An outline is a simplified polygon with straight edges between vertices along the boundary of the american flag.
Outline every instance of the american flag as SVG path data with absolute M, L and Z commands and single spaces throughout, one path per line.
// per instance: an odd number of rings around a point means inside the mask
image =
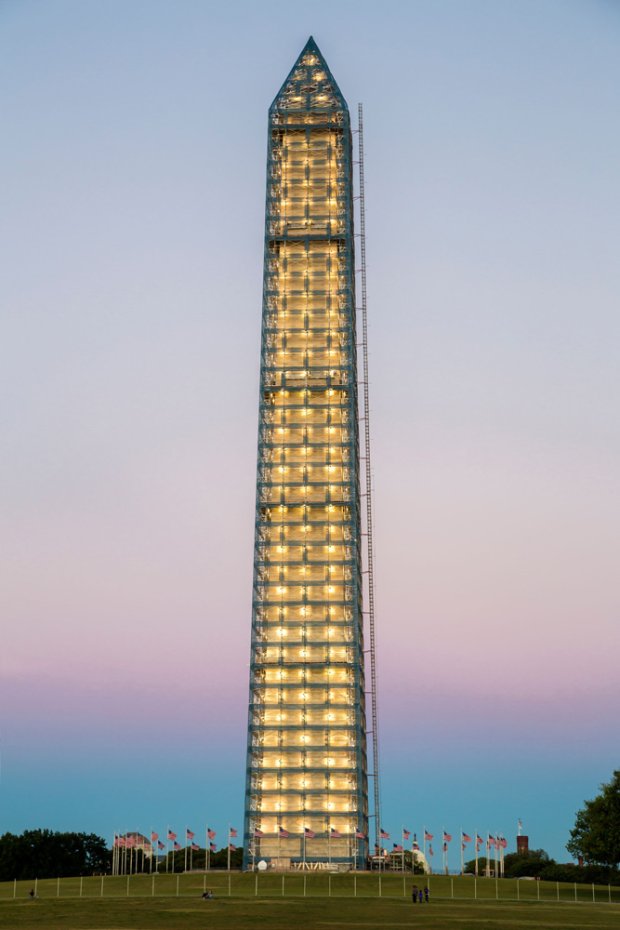
M 191 848 L 194 851 L 200 851 L 200 846 L 193 842 L 192 841 Z
M 356 839 L 366 839 L 366 836 L 361 830 L 357 829 L 355 835 Z
M 443 844 L 443 851 L 446 852 L 448 851 L 448 844 L 449 843 L 445 842 Z
M 341 838 L 341 833 L 335 828 L 331 828 L 330 832 L 330 836 L 333 838 Z
M 258 828 L 255 828 L 254 831 L 254 836 L 257 838 L 259 838 L 263 836 L 263 831 Z
M 409 840 L 410 836 L 410 831 L 406 829 L 403 828 L 403 836 L 404 840 Z
M 217 851 L 215 842 L 214 844 L 212 841 L 209 845 L 210 849 L 210 851 L 214 853 Z
M 174 832 L 170 830 L 168 830 L 167 837 L 168 840 L 176 840 L 178 835 Z
M 216 832 L 213 830 L 209 828 L 207 828 L 207 834 L 210 840 L 214 840 L 216 836 Z
M 424 835 L 425 842 L 426 841 L 432 841 L 433 839 L 433 834 L 432 834 L 425 830 Z
M 286 829 L 281 826 L 279 826 L 279 837 L 282 838 L 289 838 L 289 833 Z
M 159 838 L 159 834 L 156 832 L 151 832 L 151 841 L 154 842 L 158 840 Z
M 502 837 L 500 840 L 500 846 L 505 849 L 506 847 L 507 849 L 507 841 L 506 839 Z
M 434 853 L 432 845 L 430 845 L 429 848 L 429 856 L 434 856 Z
M 381 829 L 380 832 L 380 838 L 383 839 L 389 839 L 390 837 L 389 833 Z
M 403 846 L 400 844 L 393 843 L 393 848 L 394 852 L 403 852 Z
M 234 828 L 230 828 L 229 832 L 229 836 L 232 838 L 236 838 L 237 836 L 237 830 Z
M 443 832 L 443 837 L 444 843 L 448 843 L 452 841 L 452 835 L 449 834 L 444 831 Z
M 193 831 L 188 828 L 186 828 L 186 837 L 191 840 L 194 839 L 195 834 Z
M 305 828 L 304 832 L 304 836 L 307 838 L 315 838 L 315 832 L 308 828 Z
M 158 840 L 157 842 L 157 846 L 159 850 L 163 850 L 165 848 L 165 844 L 162 842 Z
M 483 842 L 483 838 L 476 834 L 476 843 L 477 845 L 481 845 Z
M 232 852 L 234 852 L 236 850 L 236 846 L 231 843 L 230 843 L 228 847 L 228 849 Z
M 470 836 L 466 833 L 462 832 L 462 842 L 465 843 L 469 843 L 472 841 L 471 836 Z
M 179 843 L 175 841 L 173 845 L 174 850 L 177 851 L 181 849 L 181 847 Z

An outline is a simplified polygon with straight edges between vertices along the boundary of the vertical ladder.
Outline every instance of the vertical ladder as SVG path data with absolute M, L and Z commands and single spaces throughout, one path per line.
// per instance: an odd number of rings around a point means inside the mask
M 363 390 L 365 474 L 367 549 L 369 638 L 370 642 L 371 713 L 372 721 L 372 748 L 374 792 L 375 847 L 380 847 L 380 836 L 381 826 L 378 735 L 376 651 L 373 556 L 372 479 L 369 410 L 368 340 L 366 264 L 365 210 L 364 156 L 363 135 L 363 106 L 358 103 L 358 143 L 360 250 L 360 270 L 362 326 Z

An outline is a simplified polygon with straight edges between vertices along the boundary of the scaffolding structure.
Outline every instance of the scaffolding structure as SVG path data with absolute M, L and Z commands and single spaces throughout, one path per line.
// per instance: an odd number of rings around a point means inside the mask
M 365 867 L 368 855 L 368 781 L 366 740 L 359 427 L 356 340 L 352 138 L 348 107 L 316 44 L 310 38 L 269 110 L 269 124 L 253 606 L 243 867 L 251 868 L 261 859 L 278 868 Z
M 375 844 L 375 854 L 381 849 L 381 814 L 380 791 L 377 690 L 374 567 L 373 510 L 369 382 L 366 253 L 365 184 L 364 155 L 363 105 L 358 103 L 358 175 L 359 179 L 360 307 L 362 318 L 362 403 L 364 430 L 364 442 L 363 447 L 366 511 L 366 563 L 368 618 L 371 712 L 372 729 L 370 734 L 372 738 L 372 768 L 374 807 L 373 811 Z

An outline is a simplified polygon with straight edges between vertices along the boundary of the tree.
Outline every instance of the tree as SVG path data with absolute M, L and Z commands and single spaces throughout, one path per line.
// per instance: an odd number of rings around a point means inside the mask
M 37 878 L 74 876 L 109 871 L 110 855 L 104 839 L 94 834 L 54 832 L 40 829 L 25 832 L 18 836 L 8 833 L 0 837 L 0 881 Z
M 540 876 L 543 871 L 551 865 L 555 865 L 555 861 L 549 857 L 548 853 L 543 849 L 530 850 L 527 854 L 512 853 L 505 856 L 504 865 L 504 874 L 506 878 L 535 877 Z
M 577 812 L 575 826 L 570 833 L 571 838 L 566 845 L 567 850 L 576 858 L 582 856 L 586 863 L 616 868 L 620 863 L 620 770 L 615 770 L 611 781 L 601 785 L 601 793 L 592 800 L 585 802 L 585 808 Z

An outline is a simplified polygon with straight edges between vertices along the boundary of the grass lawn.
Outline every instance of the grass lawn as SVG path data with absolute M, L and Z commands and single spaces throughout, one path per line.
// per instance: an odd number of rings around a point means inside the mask
M 390 930 L 394 928 L 417 927 L 429 930 L 559 930 L 605 930 L 620 927 L 620 904 L 609 904 L 508 901 L 441 900 L 415 906 L 407 899 L 354 898 L 244 897 L 224 897 L 205 902 L 198 896 L 194 898 L 161 897 L 147 898 L 42 898 L 32 901 L 21 898 L 0 901 L 0 928 L 8 930 L 165 930 L 254 930 L 265 927 L 269 930 L 326 930 L 342 928 L 359 928 L 365 930 Z

